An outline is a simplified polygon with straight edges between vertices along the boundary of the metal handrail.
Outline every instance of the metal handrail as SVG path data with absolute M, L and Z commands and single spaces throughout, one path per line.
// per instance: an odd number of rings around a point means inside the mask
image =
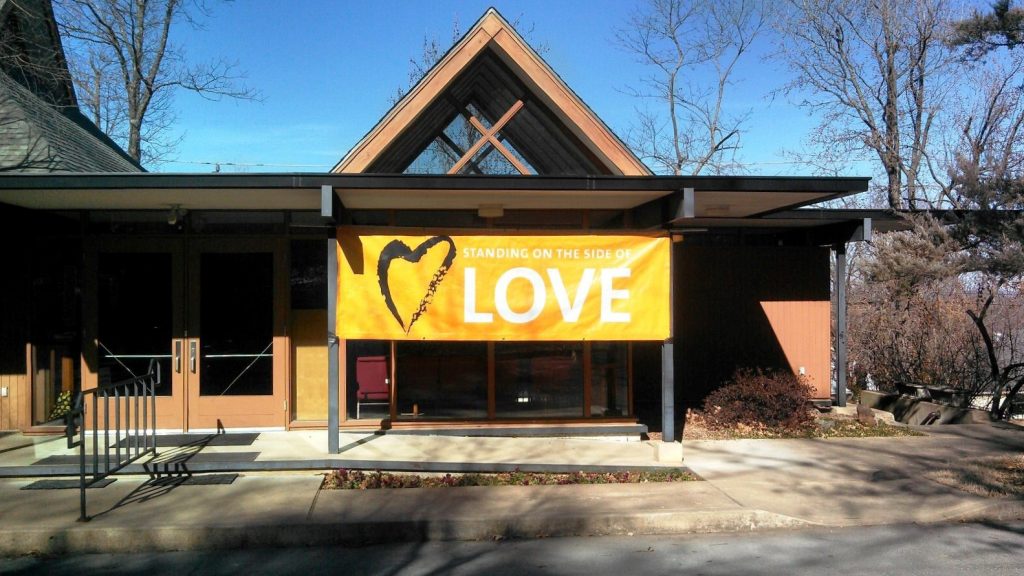
M 156 455 L 156 390 L 161 384 L 160 366 L 156 359 L 151 359 L 147 374 L 112 383 L 102 383 L 96 387 L 79 392 L 71 409 L 65 417 L 65 433 L 69 448 L 79 447 L 80 483 L 80 522 L 89 521 L 86 505 L 86 488 L 105 479 L 139 458 L 148 454 Z M 91 467 L 87 465 L 86 451 L 86 434 L 91 432 L 92 444 Z M 103 414 L 102 429 L 98 424 L 101 405 Z M 112 411 L 114 422 L 113 430 L 110 425 Z M 113 432 L 113 445 L 110 439 Z

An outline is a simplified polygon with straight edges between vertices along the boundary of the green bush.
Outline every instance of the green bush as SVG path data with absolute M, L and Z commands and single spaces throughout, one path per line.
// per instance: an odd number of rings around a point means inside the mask
M 810 403 L 814 390 L 805 378 L 786 372 L 766 372 L 762 370 L 741 369 L 736 371 L 731 380 L 710 394 L 705 401 L 705 419 L 710 429 L 732 428 L 740 425 L 744 426 L 793 429 L 801 428 L 813 422 Z

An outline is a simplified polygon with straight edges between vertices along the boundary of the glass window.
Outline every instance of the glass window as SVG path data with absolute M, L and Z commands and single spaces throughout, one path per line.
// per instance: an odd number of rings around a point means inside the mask
M 273 363 L 274 261 L 272 253 L 202 253 L 200 264 L 201 283 L 200 288 L 201 371 L 200 396 L 273 395 Z
M 590 414 L 594 416 L 613 417 L 628 416 L 628 345 L 623 342 L 593 342 L 591 346 L 592 385 Z
M 290 288 L 291 294 L 291 308 L 295 310 L 308 310 L 327 309 L 327 249 L 325 240 L 295 240 L 291 242 Z
M 235 234 L 284 233 L 286 228 L 285 213 L 273 211 L 189 211 L 186 218 L 194 232 L 209 234 Z
M 429 141 L 403 172 L 409 174 L 446 174 L 485 136 L 470 120 L 470 116 L 480 123 L 484 130 L 490 130 L 493 124 L 481 108 L 470 101 L 451 120 L 438 135 Z M 512 163 L 490 142 L 486 142 L 476 150 L 471 158 L 462 164 L 458 174 L 493 174 L 521 175 L 520 170 Z M 507 151 L 525 167 L 528 173 L 537 173 L 534 169 L 519 151 L 499 131 L 495 137 Z
M 89 213 L 87 226 L 90 232 L 102 234 L 170 234 L 182 232 L 184 224 L 184 219 L 177 219 L 174 224 L 169 224 L 169 211 L 126 211 L 95 211 Z
M 400 419 L 418 418 L 469 419 L 487 417 L 487 344 L 480 342 L 398 342 L 396 346 L 397 364 L 396 368 L 397 406 Z
M 98 300 L 99 336 L 97 340 L 98 354 L 98 371 L 101 381 L 117 382 L 146 374 L 151 360 L 156 360 L 160 365 L 164 383 L 155 390 L 158 395 L 171 395 L 170 370 L 173 310 L 172 287 L 172 257 L 170 253 L 104 253 L 99 255 L 98 270 Z
M 497 418 L 570 418 L 583 416 L 583 343 L 555 343 L 543 342 L 539 343 L 499 343 L 495 344 L 496 414 Z
M 378 340 L 349 340 L 345 342 L 346 362 L 346 419 L 379 420 L 390 417 L 390 342 Z M 360 378 L 364 382 L 360 386 Z
M 25 347 L 8 345 L 16 341 L 25 342 L 28 335 L 35 348 L 35 366 L 32 375 L 32 424 L 43 424 L 57 420 L 64 414 L 76 392 L 82 387 L 78 362 L 80 354 L 80 310 L 78 296 L 81 291 L 80 272 L 81 244 L 65 237 L 38 241 L 33 250 L 25 252 L 25 260 L 19 262 L 23 276 L 18 273 L 19 266 L 12 266 L 12 275 L 0 288 L 0 301 L 5 309 L 0 318 L 0 359 L 0 374 L 27 373 Z M 26 322 L 26 318 L 31 318 L 31 326 Z

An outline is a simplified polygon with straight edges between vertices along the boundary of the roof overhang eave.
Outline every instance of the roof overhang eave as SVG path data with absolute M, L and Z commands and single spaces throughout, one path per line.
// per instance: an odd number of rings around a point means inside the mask
M 686 188 L 693 188 L 699 204 L 722 212 L 723 206 L 736 207 L 728 216 L 748 216 L 806 205 L 866 190 L 867 178 L 822 178 L 617 176 L 460 176 L 302 173 L 281 174 L 25 174 L 0 176 L 0 202 L 36 209 L 159 209 L 176 204 L 192 209 L 270 210 L 274 209 L 315 210 L 320 206 L 321 188 L 328 185 L 348 210 L 399 209 L 477 209 L 482 204 L 498 204 L 510 209 L 630 209 L 673 195 Z

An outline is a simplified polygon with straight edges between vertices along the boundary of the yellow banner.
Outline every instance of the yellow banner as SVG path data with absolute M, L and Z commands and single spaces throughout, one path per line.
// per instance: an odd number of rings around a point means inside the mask
M 669 337 L 669 238 L 615 235 L 538 236 L 457 235 L 404 235 L 400 229 L 338 228 L 339 249 L 337 334 L 344 339 L 445 340 L 472 341 L 501 340 L 527 341 L 636 340 L 663 340 Z

